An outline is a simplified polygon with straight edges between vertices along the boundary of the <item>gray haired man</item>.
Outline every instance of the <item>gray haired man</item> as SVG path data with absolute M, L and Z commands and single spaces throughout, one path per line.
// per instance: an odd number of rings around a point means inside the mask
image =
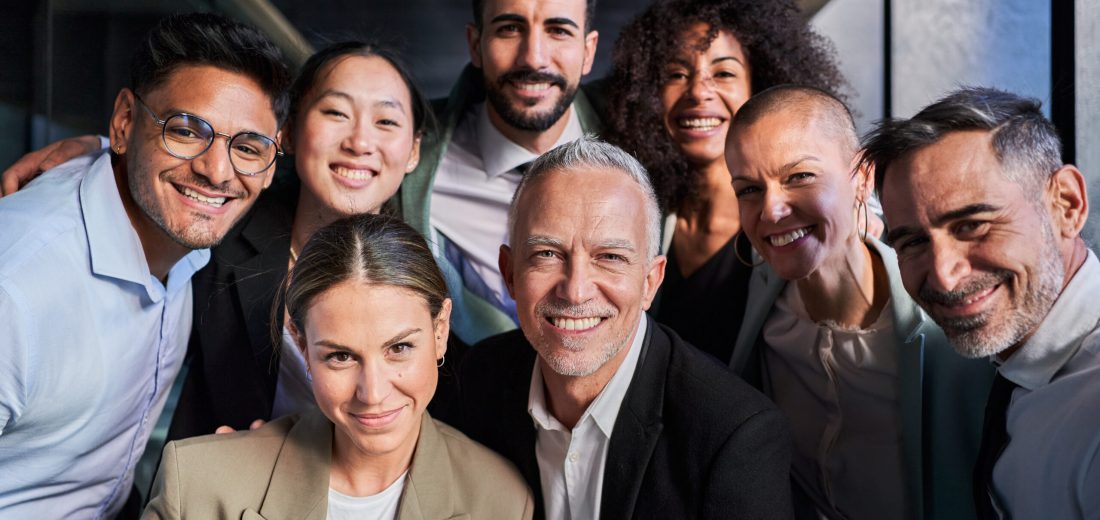
M 463 426 L 467 434 L 509 458 L 519 467 L 548 518 L 754 518 L 790 517 L 789 459 L 790 437 L 784 418 L 767 399 L 720 365 L 645 315 L 664 276 L 665 258 L 658 254 L 659 211 L 647 174 L 634 158 L 617 148 L 587 137 L 554 149 L 535 161 L 520 183 L 509 210 L 510 245 L 500 247 L 500 270 L 517 307 L 521 330 L 492 337 L 473 347 L 461 366 Z
M 906 290 L 936 320 L 964 357 L 989 357 L 999 369 L 987 407 L 982 446 L 975 472 L 975 500 L 982 518 L 1100 518 L 1100 364 L 1100 308 L 1093 299 L 1100 293 L 1100 263 L 1079 236 L 1089 210 L 1083 175 L 1075 166 L 1061 164 L 1059 137 L 1034 100 L 987 88 L 966 88 L 953 93 L 907 120 L 886 121 L 867 138 L 864 160 L 875 166 L 889 230 L 886 240 L 896 248 Z

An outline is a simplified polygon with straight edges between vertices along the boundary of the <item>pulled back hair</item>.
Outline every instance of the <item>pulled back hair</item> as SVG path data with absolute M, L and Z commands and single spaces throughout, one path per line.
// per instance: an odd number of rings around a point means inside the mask
M 375 43 L 351 40 L 331 44 L 313 54 L 301 68 L 290 89 L 290 127 L 292 131 L 295 120 L 300 117 L 299 113 L 305 100 L 329 67 L 341 59 L 352 56 L 363 57 L 376 57 L 385 61 L 396 70 L 408 91 L 410 98 L 414 135 L 421 136 L 434 130 L 435 121 L 429 100 L 415 83 L 409 69 L 395 51 Z
M 696 23 L 706 24 L 708 31 L 695 50 L 704 52 L 721 30 L 732 34 L 744 50 L 751 75 L 751 92 L 756 93 L 779 84 L 794 83 L 816 88 L 843 99 L 840 91 L 846 85 L 838 69 L 831 43 L 811 29 L 792 0 L 658 0 L 623 30 L 613 50 L 613 69 L 609 85 L 609 140 L 636 156 L 650 173 L 662 208 L 665 212 L 681 210 L 698 196 L 700 179 L 670 138 L 664 125 L 660 96 L 665 67 L 682 48 L 693 43 L 683 41 L 683 35 Z
M 175 14 L 164 18 L 148 33 L 133 55 L 130 70 L 130 88 L 141 96 L 162 85 L 173 72 L 184 66 L 208 65 L 246 76 L 257 83 L 270 100 L 278 124 L 281 128 L 288 112 L 289 101 L 287 90 L 290 83 L 290 74 L 283 60 L 281 51 L 262 33 L 256 29 L 221 15 L 206 13 Z
M 319 296 L 339 284 L 350 281 L 407 289 L 422 297 L 427 304 L 433 320 L 438 317 L 448 293 L 445 281 L 422 235 L 399 219 L 385 215 L 363 214 L 340 220 L 316 232 L 308 241 L 280 289 L 281 298 L 277 298 L 272 313 L 281 313 L 284 304 L 292 324 L 301 334 L 309 310 Z M 273 316 L 272 338 L 277 345 L 282 335 Z

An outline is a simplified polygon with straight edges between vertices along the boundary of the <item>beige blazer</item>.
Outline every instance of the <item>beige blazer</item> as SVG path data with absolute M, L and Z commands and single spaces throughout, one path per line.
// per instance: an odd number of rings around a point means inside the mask
M 315 410 L 300 416 L 284 417 L 254 431 L 198 437 L 169 443 L 164 449 L 162 462 L 153 488 L 153 497 L 143 514 L 144 519 L 242 519 L 246 520 L 307 519 L 323 520 L 326 516 L 333 426 L 324 415 Z M 532 495 L 517 470 L 503 458 L 450 427 L 432 419 L 425 412 L 410 469 L 400 500 L 397 518 L 401 520 L 472 519 L 531 519 L 534 507 Z

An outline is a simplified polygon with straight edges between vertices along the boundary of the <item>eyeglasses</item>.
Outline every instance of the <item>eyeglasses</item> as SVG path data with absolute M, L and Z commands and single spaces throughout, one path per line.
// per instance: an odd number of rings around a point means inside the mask
M 198 116 L 186 113 L 178 113 L 162 120 L 135 92 L 134 97 L 144 109 L 162 129 L 162 141 L 167 152 L 174 157 L 187 160 L 196 158 L 209 150 L 216 136 L 226 137 L 230 161 L 236 173 L 246 176 L 255 176 L 265 171 L 275 162 L 276 158 L 284 155 L 273 139 L 262 134 L 251 132 L 241 132 L 232 136 L 214 131 L 210 123 Z

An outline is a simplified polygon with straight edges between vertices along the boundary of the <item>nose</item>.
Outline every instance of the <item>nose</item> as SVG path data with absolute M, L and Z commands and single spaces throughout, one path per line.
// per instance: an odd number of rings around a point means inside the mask
M 529 30 L 523 39 L 521 48 L 518 57 L 521 62 L 516 65 L 535 70 L 540 70 L 549 66 L 548 50 L 546 47 L 545 35 L 542 31 L 534 30 Z
M 205 152 L 192 160 L 192 171 L 205 178 L 214 186 L 223 187 L 237 175 L 230 159 L 228 147 L 221 139 L 228 141 L 229 137 L 218 134 Z
M 689 92 L 692 98 L 698 101 L 713 99 L 714 93 L 714 88 L 713 79 L 709 74 L 705 74 L 700 72 L 692 75 Z
M 594 298 L 595 288 L 593 273 L 594 267 L 584 258 L 577 256 L 570 259 L 565 270 L 564 276 L 558 285 L 558 296 L 561 300 L 573 304 L 581 304 Z
M 971 268 L 964 251 L 959 250 L 960 245 L 944 240 L 931 239 L 932 271 L 928 276 L 928 283 L 932 289 L 942 292 L 952 291 L 958 288 L 961 282 L 971 274 Z
M 763 204 L 761 214 L 761 220 L 766 222 L 777 223 L 791 214 L 791 210 L 786 195 L 780 190 L 765 190 L 763 197 Z
M 370 118 L 359 118 L 350 128 L 348 133 L 341 145 L 344 150 L 353 155 L 358 156 L 370 154 L 375 152 L 378 141 L 374 138 L 372 125 Z
M 359 401 L 369 406 L 378 405 L 384 402 L 393 388 L 385 362 L 373 360 L 365 360 L 357 383 L 356 396 Z

